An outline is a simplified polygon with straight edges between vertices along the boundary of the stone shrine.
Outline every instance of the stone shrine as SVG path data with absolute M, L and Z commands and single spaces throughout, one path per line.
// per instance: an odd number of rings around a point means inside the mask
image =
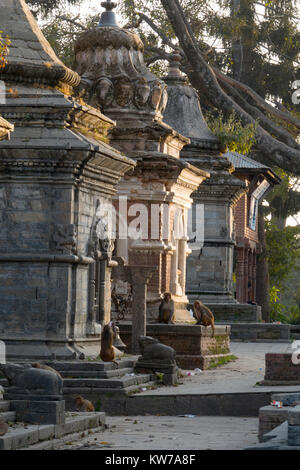
M 169 99 L 165 113 L 165 119 L 168 124 L 173 126 L 177 131 L 190 138 L 191 143 L 183 148 L 181 152 L 181 158 L 187 162 L 210 172 L 210 178 L 206 180 L 192 196 L 194 202 L 190 217 L 192 229 L 192 235 L 189 245 L 192 251 L 187 261 L 187 294 L 191 303 L 199 298 L 206 304 L 231 304 L 236 302 L 233 296 L 232 276 L 234 248 L 235 244 L 234 233 L 233 207 L 246 191 L 246 186 L 244 182 L 233 176 L 234 166 L 222 155 L 219 142 L 209 129 L 204 119 L 196 91 L 187 85 L 185 77 L 181 73 L 179 68 L 181 59 L 180 53 L 174 52 L 172 59 L 169 75 L 165 80 L 168 86 Z M 178 116 L 183 116 L 179 121 Z
M 197 167 L 180 158 L 180 151 L 190 141 L 163 121 L 163 117 L 168 99 L 166 84 L 153 75 L 146 67 L 143 57 L 143 43 L 137 35 L 123 29 L 119 26 L 113 9 L 116 5 L 111 2 L 105 2 L 101 5 L 106 8 L 97 27 L 92 30 L 84 32 L 79 38 L 75 46 L 76 60 L 76 69 L 82 80 L 78 92 L 88 103 L 102 110 L 108 116 L 117 122 L 117 126 L 109 131 L 112 145 L 136 161 L 137 165 L 133 173 L 125 175 L 118 185 L 118 197 L 114 203 L 121 221 L 117 238 L 115 254 L 124 258 L 128 265 L 157 266 L 159 271 L 151 277 L 148 285 L 147 306 L 148 319 L 157 318 L 159 304 L 164 293 L 171 292 L 174 303 L 177 321 L 191 321 L 191 317 L 187 309 L 188 300 L 185 293 L 186 275 L 186 259 L 189 252 L 187 244 L 187 214 L 192 202 L 190 196 L 210 174 L 199 166 Z
M 93 107 L 72 99 L 72 87 L 81 85 L 79 75 L 63 65 L 45 39 L 24 0 L 2 0 L 1 7 L 0 28 L 10 37 L 11 45 L 6 67 L 0 71 L 0 78 L 6 84 L 6 104 L 0 104 L 0 113 L 15 126 L 11 141 L 0 141 L 0 219 L 1 223 L 0 246 L 0 339 L 6 343 L 8 359 L 58 358 L 75 358 L 79 355 L 99 355 L 101 325 L 110 319 L 110 289 L 108 272 L 111 268 L 113 243 L 101 235 L 101 225 L 106 223 L 102 207 L 111 202 L 120 178 L 136 164 L 108 145 L 108 132 L 116 124 Z

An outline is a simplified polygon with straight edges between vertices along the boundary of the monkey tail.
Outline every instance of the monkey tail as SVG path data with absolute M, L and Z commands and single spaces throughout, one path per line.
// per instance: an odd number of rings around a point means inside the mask
M 215 337 L 215 328 L 214 321 L 213 319 L 211 324 L 212 330 L 212 336 Z

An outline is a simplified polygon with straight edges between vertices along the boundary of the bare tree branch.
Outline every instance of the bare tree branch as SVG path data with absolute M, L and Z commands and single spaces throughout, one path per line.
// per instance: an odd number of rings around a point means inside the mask
M 244 125 L 251 124 L 255 124 L 255 119 L 224 92 L 219 83 L 216 76 L 215 70 L 207 64 L 199 48 L 195 37 L 188 23 L 181 6 L 178 0 L 160 0 L 173 27 L 174 31 L 187 58 L 192 67 L 193 71 L 189 74 L 189 78 L 193 86 L 202 93 L 205 92 L 208 99 L 213 105 L 227 113 L 231 113 L 234 109 Z M 300 174 L 300 151 L 275 139 L 259 125 L 256 132 L 257 147 L 263 154 L 267 156 L 269 162 L 294 173 Z M 264 108 L 266 109 L 266 102 Z

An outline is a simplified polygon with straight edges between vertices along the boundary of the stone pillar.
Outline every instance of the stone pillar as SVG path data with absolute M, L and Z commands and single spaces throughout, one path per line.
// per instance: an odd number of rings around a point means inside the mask
M 141 266 L 120 266 L 113 268 L 113 276 L 114 280 L 119 280 L 129 282 L 132 286 L 133 290 L 132 313 L 132 353 L 137 355 L 140 351 L 139 340 L 140 336 L 146 336 L 147 308 L 147 286 L 151 277 L 156 273 L 158 269 L 157 267 Z

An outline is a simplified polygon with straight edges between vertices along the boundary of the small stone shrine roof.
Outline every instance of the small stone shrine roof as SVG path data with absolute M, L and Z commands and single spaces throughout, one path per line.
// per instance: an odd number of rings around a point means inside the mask
M 168 101 L 166 109 L 164 113 L 164 121 L 178 132 L 183 135 L 191 139 L 191 146 L 196 146 L 199 148 L 219 148 L 219 142 L 217 138 L 210 130 L 204 118 L 201 108 L 198 95 L 195 89 L 187 85 L 186 79 L 180 71 L 181 55 L 179 51 L 175 51 L 171 57 L 168 76 L 164 80 L 168 86 Z
M 274 184 L 278 184 L 282 181 L 271 168 L 264 164 L 256 161 L 245 155 L 235 152 L 226 152 L 223 156 L 229 160 L 235 168 L 236 172 L 243 173 L 260 173 L 265 174 L 270 181 Z
M 67 68 L 58 58 L 39 28 L 36 21 L 24 0 L 1 0 L 1 30 L 9 37 L 11 44 L 7 58 L 7 64 L 0 74 L 1 78 L 13 78 L 15 81 L 18 76 L 22 82 L 26 77 L 33 82 L 35 79 L 42 80 L 46 83 L 52 83 L 63 82 L 72 86 L 79 84 L 80 79 L 77 73 Z

